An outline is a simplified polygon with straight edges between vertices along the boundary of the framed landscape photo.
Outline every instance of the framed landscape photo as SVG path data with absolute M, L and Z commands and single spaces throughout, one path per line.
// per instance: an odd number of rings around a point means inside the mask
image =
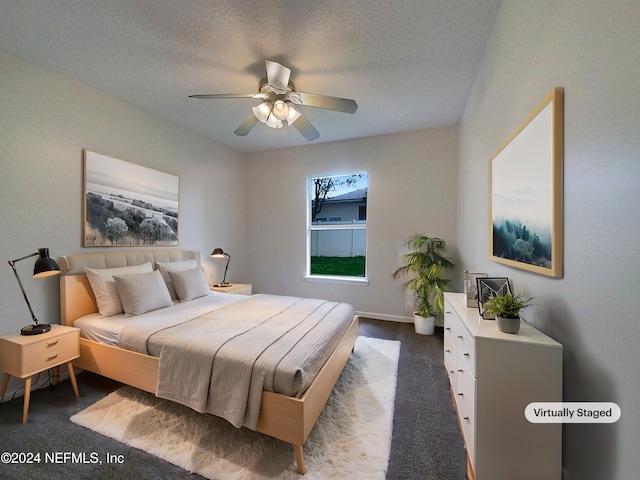
M 554 88 L 536 107 L 491 157 L 490 163 L 489 214 L 489 258 L 497 262 L 553 277 L 563 277 L 563 88 Z
M 83 247 L 101 246 L 159 246 L 178 245 L 179 195 L 179 177 L 177 176 L 90 151 L 84 149 L 84 214 Z

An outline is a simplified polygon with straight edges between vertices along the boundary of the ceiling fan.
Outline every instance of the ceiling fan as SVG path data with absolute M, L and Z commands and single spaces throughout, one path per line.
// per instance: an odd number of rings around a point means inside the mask
M 320 134 L 302 113 L 297 106 L 306 106 L 353 114 L 359 108 L 354 100 L 336 97 L 298 92 L 290 78 L 291 70 L 277 62 L 266 60 L 266 70 L 267 76 L 261 80 L 258 93 L 250 94 L 206 94 L 190 95 L 190 98 L 207 99 L 253 98 L 263 100 L 262 104 L 252 107 L 252 114 L 234 131 L 235 135 L 246 136 L 259 121 L 272 128 L 281 128 L 286 125 L 296 127 L 307 140 L 312 141 L 318 139 Z

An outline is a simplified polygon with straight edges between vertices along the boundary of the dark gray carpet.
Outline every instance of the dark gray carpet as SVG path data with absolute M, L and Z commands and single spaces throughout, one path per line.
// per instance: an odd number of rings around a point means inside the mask
M 5 463 L 5 456 L 0 467 L 0 479 L 111 479 L 115 478 L 142 479 L 196 479 L 200 478 L 144 452 L 131 448 L 71 423 L 69 417 L 95 402 L 121 385 L 90 373 L 82 373 L 77 376 L 81 398 L 75 399 L 69 381 L 62 382 L 54 389 L 45 388 L 32 392 L 28 424 L 21 424 L 23 397 L 0 404 L 0 454 L 15 452 L 15 463 Z M 422 336 L 414 334 L 412 325 L 361 319 L 360 335 L 401 341 L 392 445 L 387 480 L 461 480 L 466 478 L 465 451 L 452 404 L 442 358 L 442 330 L 437 328 L 434 336 Z M 108 455 L 112 462 L 120 459 L 123 463 L 107 463 Z M 29 459 L 25 454 L 40 455 Z

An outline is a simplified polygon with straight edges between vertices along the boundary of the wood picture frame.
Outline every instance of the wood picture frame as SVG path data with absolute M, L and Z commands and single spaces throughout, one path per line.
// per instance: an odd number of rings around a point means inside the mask
M 83 247 L 132 246 L 178 246 L 179 194 L 179 176 L 131 163 L 84 149 L 84 202 Z
M 555 87 L 545 97 L 497 150 L 490 159 L 489 184 L 489 258 L 494 261 L 540 274 L 559 278 L 563 277 L 563 168 L 564 102 L 563 88 Z

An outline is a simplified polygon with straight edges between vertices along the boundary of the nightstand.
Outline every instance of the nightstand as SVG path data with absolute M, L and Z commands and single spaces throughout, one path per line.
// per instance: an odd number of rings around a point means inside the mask
M 230 293 L 242 295 L 252 295 L 252 284 L 235 284 L 235 283 L 228 286 L 223 287 L 217 286 L 213 286 L 209 288 L 213 291 L 223 293 Z
M 78 399 L 79 394 L 72 361 L 79 357 L 79 329 L 54 324 L 49 332 L 37 335 L 25 336 L 18 333 L 0 336 L 0 370 L 5 371 L 0 398 L 4 396 L 11 376 L 25 380 L 24 402 L 22 423 L 26 423 L 28 414 L 31 389 L 32 376 L 43 371 L 63 364 L 67 365 L 69 375 L 75 395 Z

